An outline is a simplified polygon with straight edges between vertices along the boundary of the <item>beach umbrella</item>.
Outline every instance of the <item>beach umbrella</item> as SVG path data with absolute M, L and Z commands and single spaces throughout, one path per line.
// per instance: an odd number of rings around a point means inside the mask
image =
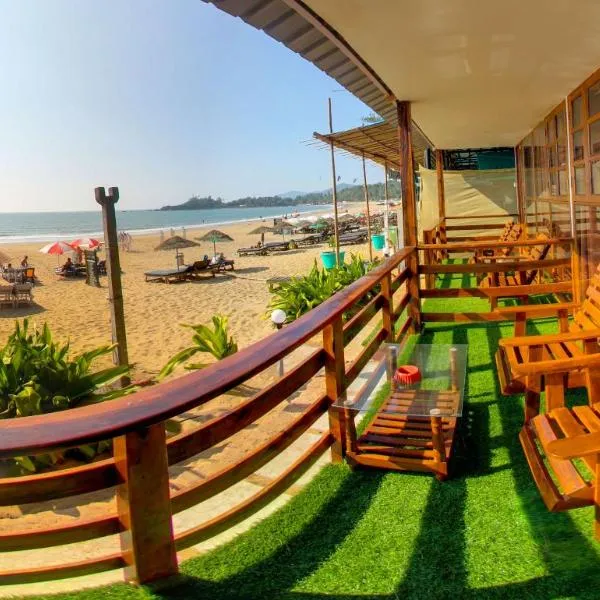
M 0 250 L 0 264 L 9 263 L 11 259 L 9 255 Z
M 69 243 L 74 248 L 79 248 L 86 249 L 90 250 L 95 249 L 100 247 L 101 243 L 99 240 L 92 238 L 80 238 Z
M 270 227 L 266 226 L 259 226 L 251 231 L 251 232 L 248 233 L 251 235 L 256 235 L 260 234 L 261 236 L 261 243 L 264 244 L 264 237 L 265 233 L 273 233 L 275 232 L 275 228 Z
M 173 236 L 168 238 L 155 247 L 155 250 L 176 250 L 176 262 L 179 255 L 179 250 L 184 248 L 195 247 L 200 245 L 192 240 L 186 239 L 180 236 Z
M 209 241 L 213 243 L 214 255 L 216 255 L 216 242 L 231 241 L 234 240 L 230 236 L 223 232 L 218 230 L 211 230 L 201 237 L 195 239 L 202 241 Z
M 50 243 L 40 249 L 39 252 L 46 254 L 53 255 L 60 255 L 74 251 L 74 249 L 71 245 L 66 242 L 62 241 Z

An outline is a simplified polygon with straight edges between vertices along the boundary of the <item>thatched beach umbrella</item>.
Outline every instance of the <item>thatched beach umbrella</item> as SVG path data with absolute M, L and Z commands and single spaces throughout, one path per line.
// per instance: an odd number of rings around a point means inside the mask
M 270 227 L 266 226 L 259 226 L 251 231 L 251 232 L 248 233 L 251 235 L 256 235 L 260 234 L 261 236 L 261 243 L 264 244 L 264 239 L 265 233 L 273 233 L 275 232 L 275 228 Z
M 196 239 L 203 241 L 212 241 L 214 250 L 214 255 L 216 255 L 216 242 L 233 241 L 233 238 L 221 231 L 217 230 L 211 230 L 204 235 Z
M 165 240 L 155 247 L 155 250 L 176 250 L 176 263 L 179 256 L 179 250 L 184 248 L 195 247 L 200 245 L 191 240 L 185 239 L 180 236 L 174 236 Z
M 9 255 L 4 252 L 0 250 L 0 264 L 2 264 L 9 263 L 11 259 Z

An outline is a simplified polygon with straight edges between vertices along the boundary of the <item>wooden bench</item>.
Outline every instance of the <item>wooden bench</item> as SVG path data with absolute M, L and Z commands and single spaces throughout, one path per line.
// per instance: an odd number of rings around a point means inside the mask
M 515 330 L 516 337 L 501 340 L 495 357 L 503 394 L 525 392 L 525 422 L 519 437 L 535 482 L 548 509 L 552 511 L 561 511 L 591 505 L 596 506 L 595 529 L 596 537 L 600 540 L 600 495 L 595 484 L 600 470 L 600 349 L 598 342 L 600 335 L 600 268 L 591 280 L 581 305 L 569 304 L 512 307 L 497 310 L 516 317 Z M 546 335 L 525 335 L 527 318 L 543 317 L 557 315 L 560 333 Z M 588 394 L 589 406 L 565 407 L 565 388 L 586 387 Z M 540 392 L 545 389 L 545 411 L 540 414 Z M 570 324 L 567 316 L 573 312 L 573 320 Z

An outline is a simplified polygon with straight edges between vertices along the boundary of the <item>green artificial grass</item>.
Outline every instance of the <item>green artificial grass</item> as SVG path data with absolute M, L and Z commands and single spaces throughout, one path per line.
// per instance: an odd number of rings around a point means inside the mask
M 468 344 L 469 359 L 465 409 L 455 453 L 452 478 L 442 484 L 429 475 L 368 470 L 352 471 L 345 465 L 329 465 L 299 494 L 272 516 L 229 543 L 205 555 L 183 562 L 181 578 L 159 591 L 122 585 L 47 598 L 100 600 L 162 598 L 321 600 L 488 598 L 492 599 L 557 598 L 597 599 L 600 574 L 600 546 L 593 538 L 593 511 L 592 507 L 558 514 L 547 512 L 533 483 L 518 440 L 522 419 L 522 398 L 500 396 L 493 359 L 499 337 L 511 335 L 512 324 L 467 324 L 459 326 L 441 323 L 428 326 L 419 342 Z M 459 299 L 460 311 L 486 310 L 480 299 Z M 534 323 L 532 331 L 547 332 L 555 330 L 552 321 Z M 441 306 L 428 300 L 427 310 L 454 310 L 446 299 Z

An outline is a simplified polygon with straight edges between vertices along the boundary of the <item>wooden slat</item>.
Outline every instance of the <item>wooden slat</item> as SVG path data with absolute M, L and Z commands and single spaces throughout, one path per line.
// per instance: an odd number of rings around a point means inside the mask
M 454 288 L 422 290 L 420 295 L 424 298 L 439 298 L 437 299 L 469 297 L 494 298 L 527 295 L 548 294 L 566 292 L 572 292 L 572 281 L 565 282 L 538 284 L 534 284 L 523 286 L 519 285 L 506 289 L 493 287 L 477 288 Z
M 551 410 L 550 417 L 556 421 L 564 433 L 566 438 L 570 438 L 587 433 L 584 427 L 574 417 L 570 410 L 566 407 L 562 407 Z M 593 474 L 597 463 L 595 455 L 589 455 L 581 458 Z
M 362 327 L 366 324 L 374 317 L 376 313 L 384 305 L 384 297 L 380 292 L 363 307 L 349 320 L 345 323 L 343 329 L 345 333 Z
M 322 415 L 326 412 L 329 405 L 328 397 L 324 395 L 308 407 L 291 423 L 283 430 L 276 435 L 257 447 L 237 461 L 212 474 L 205 479 L 185 488 L 175 491 L 171 497 L 171 503 L 173 514 L 177 513 L 212 497 L 245 478 L 271 460 L 296 440 Z
M 273 499 L 301 477 L 332 444 L 332 435 L 328 431 L 313 444 L 291 465 L 281 474 L 258 492 L 234 507 L 201 525 L 190 529 L 175 536 L 176 547 L 180 550 L 201 542 L 237 524 L 270 503 Z
M 92 574 L 109 570 L 122 568 L 126 565 L 120 552 L 100 558 L 93 558 L 44 567 L 23 568 L 19 565 L 13 570 L 4 572 L 0 572 L 0 580 L 4 585 L 13 584 L 21 584 L 53 580 Z
M 514 240 L 516 241 L 506 240 L 499 240 L 495 237 L 496 243 L 491 244 L 486 241 L 471 241 L 470 243 L 450 242 L 442 245 L 438 244 L 430 244 L 422 243 L 417 246 L 418 250 L 444 250 L 450 252 L 458 252 L 462 253 L 480 249 L 512 248 L 529 247 L 540 245 L 540 239 L 533 238 Z M 569 244 L 574 240 L 569 237 L 559 238 L 543 238 L 543 244 L 554 245 L 564 245 Z
M 556 458 L 548 453 L 546 457 L 559 482 L 564 494 L 575 496 L 581 496 L 582 492 L 589 493 L 588 486 L 576 469 L 569 460 L 564 460 Z M 548 446 L 549 443 L 557 439 L 557 437 L 550 424 L 547 415 L 539 415 L 533 418 L 532 423 L 538 438 L 544 449 Z
M 367 363 L 377 350 L 386 337 L 386 332 L 384 329 L 380 329 L 371 341 L 362 351 L 359 355 L 346 370 L 345 378 L 347 387 L 360 373 Z
M 51 500 L 95 491 L 115 486 L 118 482 L 118 477 L 113 458 L 111 458 L 89 464 L 49 473 L 42 473 L 28 476 L 0 479 L 0 506 L 6 506 Z
M 585 425 L 589 432 L 600 432 L 600 418 L 596 412 L 589 406 L 574 406 L 572 409 L 575 414 L 580 421 Z
M 492 312 L 470 313 L 440 312 L 426 312 L 422 313 L 422 322 L 494 322 L 514 319 L 514 316 L 506 316 L 502 313 L 493 311 Z
M 562 258 L 558 259 L 528 260 L 518 261 L 512 260 L 490 264 L 451 264 L 419 265 L 418 270 L 419 274 L 423 274 L 482 273 L 525 271 L 536 269 L 547 269 L 560 266 L 568 266 L 571 262 L 571 258 Z
M 325 358 L 323 349 L 318 349 L 282 377 L 250 398 L 242 402 L 227 413 L 207 421 L 192 431 L 180 434 L 169 439 L 167 445 L 170 464 L 175 464 L 208 449 L 243 429 L 270 411 L 310 380 L 324 365 Z
M 395 287 L 396 285 L 395 289 L 397 289 L 409 278 L 410 274 L 410 269 L 408 268 L 404 268 L 393 280 L 392 282 Z
M 400 300 L 394 308 L 394 314 L 396 317 L 400 316 L 405 309 L 408 305 L 411 299 L 410 294 L 406 293 Z

